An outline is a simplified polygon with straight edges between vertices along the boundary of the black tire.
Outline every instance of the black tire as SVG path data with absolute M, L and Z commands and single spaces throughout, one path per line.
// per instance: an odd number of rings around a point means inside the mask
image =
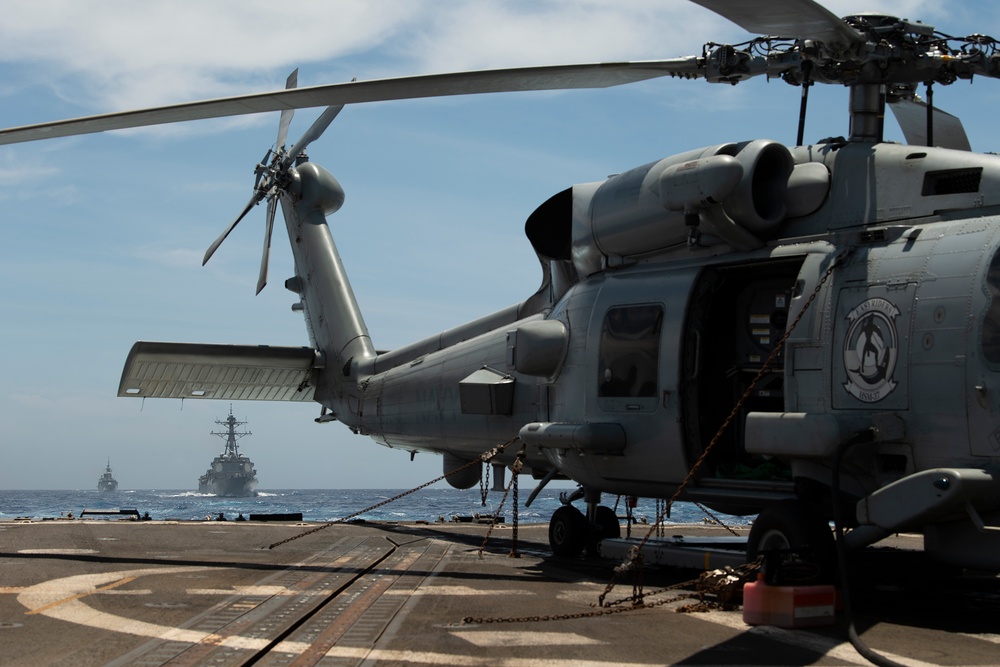
M 565 557 L 575 557 L 579 556 L 584 547 L 588 531 L 587 521 L 583 514 L 577 509 L 570 505 L 563 505 L 553 512 L 549 525 L 549 539 L 550 547 L 554 555 Z
M 781 552 L 776 563 L 771 563 L 776 569 L 777 584 L 806 584 L 833 583 L 836 578 L 836 552 L 834 538 L 828 521 L 813 507 L 803 501 L 791 499 L 777 502 L 765 508 L 754 522 L 749 535 L 747 549 L 748 563 L 769 552 Z
M 619 538 L 621 534 L 621 529 L 616 515 L 612 509 L 606 506 L 596 506 L 594 523 L 588 522 L 588 531 L 586 545 L 587 556 L 597 557 L 601 556 L 600 545 L 602 540 Z
M 617 516 L 613 510 L 606 506 L 597 506 L 595 516 L 595 522 L 599 529 L 599 534 L 598 539 L 616 539 L 621 537 L 621 527 Z

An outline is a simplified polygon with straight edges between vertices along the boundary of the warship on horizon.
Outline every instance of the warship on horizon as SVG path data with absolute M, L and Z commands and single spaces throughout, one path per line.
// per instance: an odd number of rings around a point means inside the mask
M 227 440 L 224 452 L 215 458 L 206 473 L 199 478 L 199 492 L 213 494 L 226 497 L 247 497 L 256 495 L 257 480 L 253 462 L 238 451 L 237 439 L 252 433 L 248 432 L 236 433 L 236 427 L 248 423 L 244 421 L 237 421 L 230 406 L 230 414 L 225 421 L 214 422 L 228 427 L 226 432 L 211 432 L 212 435 L 216 435 Z
M 99 479 L 97 486 L 98 491 L 105 492 L 115 491 L 118 486 L 118 482 L 113 476 L 112 470 L 110 466 L 110 459 L 108 459 L 106 469 Z

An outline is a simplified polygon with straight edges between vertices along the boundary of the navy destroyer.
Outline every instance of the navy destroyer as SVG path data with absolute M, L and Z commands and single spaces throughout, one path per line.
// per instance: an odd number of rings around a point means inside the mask
M 258 482 L 254 465 L 250 459 L 240 454 L 237 443 L 238 439 L 251 434 L 250 432 L 237 432 L 236 428 L 248 423 L 244 421 L 237 421 L 233 415 L 231 406 L 229 417 L 224 421 L 214 422 L 227 427 L 225 432 L 210 432 L 226 440 L 225 452 L 215 458 L 207 472 L 199 478 L 199 492 L 228 497 L 244 497 L 257 495 L 255 491 Z
M 106 469 L 99 479 L 97 486 L 98 491 L 105 492 L 115 491 L 118 486 L 118 482 L 113 476 L 112 470 L 110 466 L 110 460 L 108 460 Z

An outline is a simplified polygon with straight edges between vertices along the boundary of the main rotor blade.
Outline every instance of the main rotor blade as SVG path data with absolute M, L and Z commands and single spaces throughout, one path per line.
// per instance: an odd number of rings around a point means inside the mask
M 260 199 L 259 195 L 255 192 L 253 196 L 239 215 L 223 232 L 211 245 L 206 252 L 203 259 L 203 266 L 207 263 L 217 249 L 243 218 L 248 214 L 251 209 L 259 203 Z
M 279 151 L 285 146 L 288 130 L 292 119 L 294 115 L 294 109 L 282 109 L 279 120 L 279 126 L 275 149 Z M 289 76 L 286 81 L 286 90 L 297 88 L 297 83 L 298 67 Z
M 808 39 L 847 46 L 866 42 L 864 36 L 824 7 L 811 0 L 768 0 L 764 2 L 748 2 L 744 0 L 690 0 L 695 3 L 713 11 L 752 33 L 774 36 Z
M 256 294 L 260 293 L 266 284 L 267 278 L 269 260 L 269 256 L 276 209 L 277 194 L 275 193 L 268 201 L 264 242 L 262 257 L 258 281 L 256 290 Z
M 679 59 L 515 68 L 416 76 L 315 86 L 186 103 L 43 123 L 0 130 L 0 145 L 137 127 L 290 109 L 308 108 L 333 105 L 485 93 L 571 89 L 604 88 L 666 76 L 698 77 L 704 69 L 700 58 L 692 56 Z
M 290 161 L 295 159 L 298 154 L 304 151 L 311 142 L 319 138 L 343 108 L 344 105 L 330 105 L 316 120 L 289 151 L 286 159 Z

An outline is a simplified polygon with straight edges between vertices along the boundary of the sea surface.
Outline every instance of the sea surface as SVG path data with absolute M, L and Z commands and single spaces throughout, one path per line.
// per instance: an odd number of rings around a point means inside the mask
M 490 491 L 484 503 L 480 489 L 426 488 L 392 500 L 407 491 L 402 489 L 325 489 L 259 490 L 255 497 L 229 498 L 183 490 L 120 490 L 113 492 L 99 492 L 95 490 L 0 490 L 0 520 L 27 518 L 38 520 L 66 517 L 69 513 L 78 518 L 82 510 L 105 510 L 134 509 L 154 520 L 192 520 L 217 519 L 221 513 L 228 520 L 252 514 L 302 513 L 304 521 L 327 522 L 350 517 L 367 520 L 404 522 L 454 520 L 458 517 L 491 517 L 499 510 L 507 523 L 513 519 L 513 498 L 509 495 L 501 508 L 503 491 Z M 523 505 L 534 485 L 519 491 L 518 520 L 523 523 L 546 523 L 554 510 L 560 506 L 560 493 L 568 493 L 567 489 L 544 489 L 528 508 Z M 698 506 L 688 503 L 675 503 L 667 523 L 701 523 L 710 518 Z M 654 522 L 657 512 L 656 501 L 641 498 L 632 513 L 637 522 Z M 606 495 L 603 503 L 616 509 L 619 516 L 626 516 L 625 500 Z M 715 514 L 717 518 L 730 525 L 747 525 L 749 518 Z

